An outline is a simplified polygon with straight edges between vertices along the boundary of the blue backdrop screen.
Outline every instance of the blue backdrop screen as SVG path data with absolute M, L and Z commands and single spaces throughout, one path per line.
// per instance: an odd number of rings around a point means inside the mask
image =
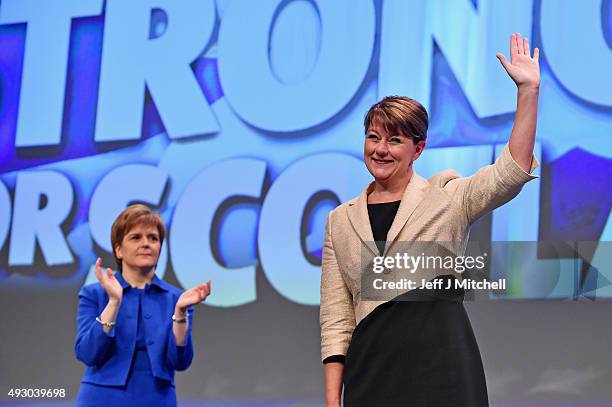
M 67 1 L 3 0 L 0 4 L 0 284 L 79 285 L 92 280 L 89 269 L 99 254 L 110 260 L 109 228 L 114 218 L 129 202 L 145 202 L 161 211 L 170 231 L 157 272 L 162 277 L 169 269 L 183 288 L 210 278 L 217 284 L 208 305 L 230 307 L 257 301 L 255 277 L 258 266 L 278 293 L 295 303 L 318 305 L 319 263 L 326 214 L 333 206 L 358 194 L 371 178 L 362 163 L 363 117 L 369 106 L 385 95 L 403 94 L 423 102 L 432 117 L 426 151 L 416 164 L 417 173 L 427 176 L 450 167 L 467 176 L 495 159 L 510 135 L 516 103 L 516 88 L 495 57 L 497 51 L 508 53 L 508 34 L 519 31 L 541 50 L 542 78 L 536 154 L 542 165 L 536 172 L 541 178 L 528 184 L 518 198 L 492 215 L 490 233 L 491 240 L 610 240 L 612 128 L 612 10 L 608 1 L 421 1 L 166 1 L 81 0 Z M 516 298 L 573 297 L 579 288 L 573 275 L 563 280 L 556 269 L 547 277 L 552 283 L 536 289 L 516 283 L 507 295 Z M 548 260 L 533 253 L 507 260 L 506 273 L 528 273 L 531 266 L 545 270 Z M 612 297 L 606 272 L 597 269 L 589 289 L 595 296 Z
M 511 134 L 516 104 L 516 88 L 494 55 L 509 52 L 509 34 L 519 32 L 541 51 L 541 82 L 536 154 L 541 165 L 518 197 L 477 224 L 478 236 L 489 241 L 546 242 L 558 240 L 592 242 L 580 257 L 560 251 L 546 254 L 534 242 L 519 251 L 497 251 L 493 274 L 509 279 L 507 294 L 488 295 L 492 299 L 518 299 L 517 307 L 529 306 L 529 299 L 612 298 L 612 261 L 602 242 L 612 240 L 612 4 L 610 0 L 375 0 L 0 0 L 0 298 L 3 321 L 11 321 L 11 329 L 3 330 L 0 381 L 14 387 L 46 386 L 68 388 L 67 398 L 74 398 L 82 369 L 72 352 L 78 289 L 95 279 L 90 269 L 99 255 L 111 267 L 110 227 L 117 214 L 131 202 L 145 203 L 159 210 L 169 229 L 156 274 L 185 289 L 210 279 L 215 287 L 193 329 L 201 358 L 179 382 L 183 399 L 243 400 L 245 406 L 264 399 L 268 405 L 293 405 L 283 399 L 320 400 L 323 394 L 318 342 L 318 314 L 321 249 L 327 215 L 335 206 L 359 194 L 371 178 L 363 163 L 363 117 L 370 106 L 386 95 L 402 94 L 421 101 L 431 115 L 427 148 L 414 167 L 425 178 L 450 167 L 467 176 L 495 160 Z M 583 320 L 566 303 L 523 313 L 515 321 L 537 317 L 543 311 L 553 321 L 563 309 L 571 313 L 540 331 L 540 321 L 516 327 L 511 318 L 494 327 L 474 308 L 492 398 L 497 406 L 519 400 L 595 400 L 610 400 L 608 345 L 575 337 L 597 326 L 603 332 L 610 311 L 594 302 Z M 488 301 L 490 311 L 508 316 L 507 301 Z M 580 342 L 586 350 L 574 357 L 566 351 Z M 49 380 L 48 365 L 66 376 Z M 572 319 L 572 332 L 554 330 Z M 510 335 L 519 337 L 516 347 L 506 341 Z

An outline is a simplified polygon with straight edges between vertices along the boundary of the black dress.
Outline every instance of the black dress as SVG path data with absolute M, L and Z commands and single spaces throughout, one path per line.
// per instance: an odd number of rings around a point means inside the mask
M 466 312 L 463 306 L 463 291 L 412 290 L 393 300 L 379 306 L 362 320 L 354 331 L 346 357 L 343 378 L 344 380 L 344 407 L 390 407 L 399 406 L 422 407 L 478 407 L 489 406 L 484 372 L 478 347 Z M 400 201 L 380 204 L 368 204 L 368 211 L 374 237 L 381 252 L 388 232 L 399 206 Z M 442 275 L 442 279 L 455 277 Z

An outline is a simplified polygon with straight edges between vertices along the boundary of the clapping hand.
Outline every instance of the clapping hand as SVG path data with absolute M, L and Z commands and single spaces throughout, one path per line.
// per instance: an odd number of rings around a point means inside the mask
M 529 43 L 527 38 L 521 38 L 520 34 L 516 33 L 511 35 L 510 40 L 510 62 L 506 59 L 504 55 L 500 53 L 495 54 L 509 75 L 519 88 L 524 87 L 539 87 L 540 81 L 539 56 L 539 49 L 535 47 L 532 58 L 530 52 Z
M 189 307 L 199 303 L 205 300 L 211 292 L 211 282 L 210 280 L 206 283 L 200 284 L 182 293 L 177 302 L 176 308 L 183 312 Z
M 95 264 L 95 275 L 107 294 L 110 300 L 120 301 L 122 298 L 123 289 L 113 272 L 110 268 L 106 268 L 106 270 L 102 272 L 102 259 L 98 258 Z

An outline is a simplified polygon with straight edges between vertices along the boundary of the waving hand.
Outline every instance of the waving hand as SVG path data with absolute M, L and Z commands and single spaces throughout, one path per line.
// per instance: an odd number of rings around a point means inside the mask
M 499 53 L 495 54 L 509 75 L 519 88 L 524 86 L 529 87 L 539 87 L 540 81 L 539 56 L 539 49 L 535 47 L 532 58 L 530 53 L 529 43 L 527 38 L 521 38 L 520 33 L 510 35 L 510 63 L 503 54 Z

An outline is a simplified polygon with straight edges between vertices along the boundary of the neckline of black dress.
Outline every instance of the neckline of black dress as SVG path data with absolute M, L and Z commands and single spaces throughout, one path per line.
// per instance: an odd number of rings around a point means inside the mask
M 402 200 L 398 200 L 396 201 L 385 202 L 377 203 L 370 203 L 366 204 L 369 206 L 386 205 L 395 205 L 400 203 L 401 201 Z

